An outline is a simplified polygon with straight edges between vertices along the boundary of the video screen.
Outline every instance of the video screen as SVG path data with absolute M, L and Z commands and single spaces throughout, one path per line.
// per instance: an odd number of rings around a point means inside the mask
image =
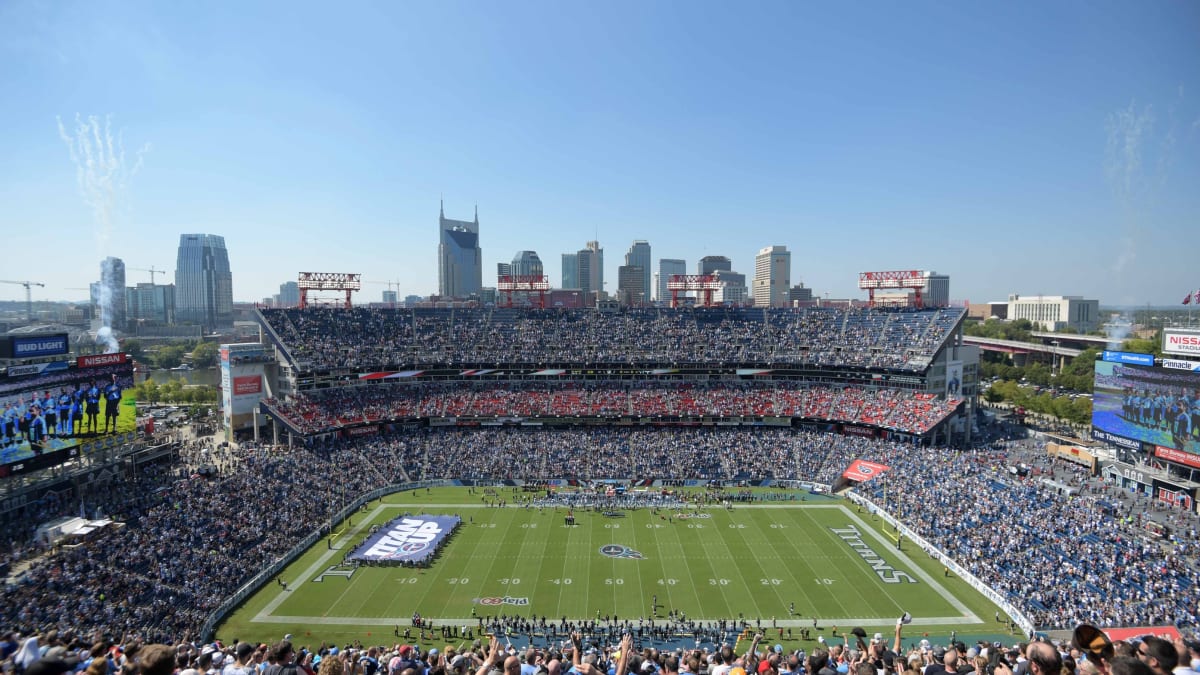
M 1200 373 L 1156 367 L 1130 365 L 1098 360 L 1095 365 L 1095 382 L 1093 406 L 1093 426 L 1097 430 L 1125 438 L 1192 453 L 1200 454 Z
M 77 457 L 94 445 L 111 446 L 131 440 L 136 429 L 136 405 L 129 392 L 134 383 L 132 365 L 121 355 L 109 355 L 123 357 L 89 361 L 81 356 L 79 365 L 64 361 L 12 367 L 0 381 L 0 477 L 46 468 Z M 95 361 L 100 361 L 101 365 L 82 367 Z

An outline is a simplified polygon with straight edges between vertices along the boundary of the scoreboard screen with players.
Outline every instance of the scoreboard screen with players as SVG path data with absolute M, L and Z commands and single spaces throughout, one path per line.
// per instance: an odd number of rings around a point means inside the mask
M 114 447 L 132 440 L 136 426 L 136 407 L 128 392 L 133 385 L 132 363 L 124 353 L 89 356 L 81 356 L 73 362 L 67 360 L 11 366 L 0 379 L 0 478 L 47 468 L 74 459 L 96 447 Z
M 1105 361 L 1097 361 L 1095 365 L 1095 385 L 1093 407 L 1093 435 L 1098 439 L 1137 451 L 1171 459 L 1182 457 L 1200 466 L 1200 372 L 1182 369 Z

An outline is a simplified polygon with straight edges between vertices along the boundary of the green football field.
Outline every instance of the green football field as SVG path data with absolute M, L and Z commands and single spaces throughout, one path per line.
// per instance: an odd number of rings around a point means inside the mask
M 947 633 L 1005 636 L 1003 626 L 995 621 L 996 607 L 908 541 L 900 549 L 875 519 L 842 499 L 803 494 L 805 500 L 669 511 L 635 510 L 620 518 L 576 510 L 576 526 L 564 525 L 565 510 L 488 507 L 463 487 L 401 493 L 370 504 L 344 524 L 332 544 L 324 539 L 285 570 L 281 577 L 288 587 L 269 583 L 217 628 L 219 638 L 270 641 L 290 632 L 303 642 L 390 641 L 396 628 L 410 626 L 414 611 L 440 625 L 472 626 L 488 615 L 589 619 L 611 614 L 630 619 L 652 616 L 656 596 L 660 619 L 673 609 L 694 620 L 739 619 L 762 622 L 773 640 L 787 643 L 786 628 L 795 628 L 793 643 L 799 644 L 799 627 L 811 629 L 815 618 L 822 635 L 858 626 L 890 636 L 897 618 L 906 610 L 915 618 L 904 634 L 912 640 Z M 340 565 L 343 557 L 368 536 L 369 527 L 405 514 L 459 514 L 463 523 L 428 569 Z M 602 546 L 624 547 L 625 558 L 603 554 Z

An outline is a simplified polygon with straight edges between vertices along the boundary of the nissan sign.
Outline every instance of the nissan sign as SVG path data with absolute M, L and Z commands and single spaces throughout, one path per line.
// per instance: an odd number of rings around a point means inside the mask
M 1200 331 L 1171 328 L 1163 328 L 1163 352 L 1183 355 L 1200 356 Z

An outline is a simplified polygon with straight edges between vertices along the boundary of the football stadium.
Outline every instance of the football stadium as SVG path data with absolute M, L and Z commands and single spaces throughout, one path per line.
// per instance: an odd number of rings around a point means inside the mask
M 1017 450 L 1045 451 L 1024 438 L 972 440 L 978 354 L 962 342 L 963 309 L 803 308 L 776 310 L 716 307 L 595 310 L 333 308 L 257 309 L 263 342 L 221 347 L 228 442 L 205 448 L 194 442 L 144 446 L 94 490 L 57 488 L 7 511 L 36 523 L 86 520 L 82 531 L 37 530 L 18 574 L 11 571 L 3 610 L 27 631 L 129 631 L 151 641 L 175 642 L 181 636 L 269 644 L 288 634 L 298 644 L 410 644 L 424 649 L 469 644 L 495 634 L 516 647 L 559 650 L 574 632 L 601 648 L 631 632 L 643 646 L 716 650 L 760 634 L 773 644 L 809 651 L 865 633 L 912 648 L 966 638 L 1007 644 L 1090 621 L 1100 625 L 1185 628 L 1195 623 L 1196 572 L 1169 542 L 1146 539 L 1088 466 L 1050 459 L 1042 479 L 1011 470 Z M 66 380 L 92 380 L 87 368 L 128 369 L 124 354 L 72 363 Z M 99 467 L 106 456 L 95 451 L 80 460 Z M 997 556 L 997 541 L 1022 543 Z M 56 366 L 28 377 L 60 377 Z

